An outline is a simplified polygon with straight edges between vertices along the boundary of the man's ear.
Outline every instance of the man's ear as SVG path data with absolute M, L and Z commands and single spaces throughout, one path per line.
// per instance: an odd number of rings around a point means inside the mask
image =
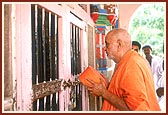
M 121 39 L 118 39 L 117 41 L 119 51 L 120 49 L 121 48 L 123 44 Z

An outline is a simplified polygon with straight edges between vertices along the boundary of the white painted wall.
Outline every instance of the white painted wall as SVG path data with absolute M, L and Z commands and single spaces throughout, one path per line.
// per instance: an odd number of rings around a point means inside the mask
M 125 4 L 120 4 L 119 7 L 119 27 L 122 28 L 126 29 L 127 31 L 129 29 L 129 25 L 131 17 L 135 11 L 141 4 L 131 4 L 123 3 Z

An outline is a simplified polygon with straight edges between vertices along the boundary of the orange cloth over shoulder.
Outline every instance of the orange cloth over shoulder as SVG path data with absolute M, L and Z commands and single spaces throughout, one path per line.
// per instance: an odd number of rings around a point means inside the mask
M 131 50 L 132 51 L 127 52 L 118 64 L 116 69 L 113 75 L 108 88 L 108 91 L 123 99 L 130 110 L 135 111 L 160 111 L 160 109 L 155 92 L 154 83 L 152 73 L 150 69 L 149 64 L 147 64 L 146 60 L 136 52 Z M 105 99 L 102 106 L 102 110 L 105 111 L 119 111 L 119 108 L 117 108 L 107 101 Z

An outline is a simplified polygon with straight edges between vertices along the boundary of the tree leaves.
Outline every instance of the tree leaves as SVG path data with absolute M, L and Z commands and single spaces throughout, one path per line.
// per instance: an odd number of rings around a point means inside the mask
M 140 42 L 142 46 L 146 44 L 150 44 L 154 50 L 153 49 L 153 54 L 158 55 L 162 57 L 163 57 L 163 45 L 165 41 L 165 31 L 166 33 L 165 29 L 164 31 L 166 23 L 165 25 L 166 16 L 165 18 L 166 12 L 166 8 L 164 4 L 165 3 L 156 4 L 153 3 L 149 4 L 142 4 L 138 10 L 137 10 L 131 23 L 131 27 L 129 31 L 132 37 L 132 40 L 136 40 Z

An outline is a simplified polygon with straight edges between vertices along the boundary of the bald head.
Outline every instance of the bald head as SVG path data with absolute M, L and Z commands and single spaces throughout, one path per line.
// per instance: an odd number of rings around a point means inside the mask
M 124 42 L 131 43 L 131 38 L 130 34 L 124 29 L 120 28 L 118 29 L 114 29 L 108 32 L 106 36 L 106 38 L 108 38 L 112 40 L 116 40 L 120 39 Z M 128 43 L 128 45 L 129 45 L 129 44 Z M 130 45 L 131 45 L 131 44 L 130 43 Z
M 117 64 L 121 59 L 124 54 L 128 51 L 132 49 L 132 46 L 131 37 L 128 32 L 124 29 L 118 28 L 120 29 L 114 29 L 108 32 L 105 38 L 106 46 L 106 52 L 109 58 L 113 59 Z

